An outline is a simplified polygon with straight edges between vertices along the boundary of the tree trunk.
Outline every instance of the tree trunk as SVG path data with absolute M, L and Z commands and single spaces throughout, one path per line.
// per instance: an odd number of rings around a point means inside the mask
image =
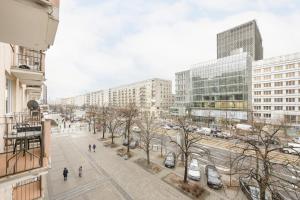
M 106 129 L 106 124 L 103 124 L 102 137 L 104 140 Z
M 184 183 L 187 183 L 187 178 L 188 164 L 188 157 L 189 156 L 185 155 L 185 164 L 184 168 L 185 166 L 184 177 Z
M 95 135 L 96 133 L 95 120 L 95 119 L 94 117 L 93 121 L 93 125 L 94 133 Z
M 147 142 L 146 147 L 147 161 L 147 165 L 150 165 L 150 156 L 149 153 L 150 155 L 149 149 L 149 145 Z
M 266 187 L 267 186 L 263 183 L 259 184 L 260 186 L 259 185 L 260 191 L 260 199 L 263 200 L 265 199 Z
M 114 131 L 111 131 L 111 144 L 114 144 Z
M 129 121 L 127 128 L 128 133 L 127 138 L 128 145 L 127 146 L 127 153 L 131 152 L 130 151 L 130 146 L 129 148 L 130 142 L 130 123 Z

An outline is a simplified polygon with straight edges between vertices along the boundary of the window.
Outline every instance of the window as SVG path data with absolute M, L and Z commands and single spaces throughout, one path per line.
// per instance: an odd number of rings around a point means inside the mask
M 286 102 L 295 102 L 295 98 L 286 98 Z
M 295 72 L 288 72 L 290 73 L 286 73 L 286 77 L 295 77 Z
M 266 110 L 271 110 L 271 106 L 263 106 L 263 109 Z
M 274 68 L 276 71 L 284 69 L 283 68 L 283 66 L 275 66 L 275 68 Z
M 295 89 L 288 89 L 287 91 L 286 89 L 286 94 L 294 94 L 295 93 Z
M 254 106 L 254 110 L 261 110 L 261 106 Z
M 277 79 L 282 78 L 282 74 L 275 74 L 274 77 L 275 78 Z
M 271 118 L 271 114 L 267 113 L 265 113 L 264 116 L 266 118 Z
M 263 71 L 266 72 L 271 72 L 271 67 L 266 67 L 268 68 L 264 68 Z
M 277 110 L 283 110 L 283 106 L 275 106 L 274 109 Z
M 261 80 L 261 76 L 258 76 L 254 77 L 254 80 L 256 81 Z
M 271 75 L 265 75 L 264 78 L 264 80 L 270 80 L 271 79 Z
M 296 121 L 296 115 L 284 115 L 284 120 L 288 123 L 295 123 Z
M 261 91 L 256 91 L 255 90 L 254 95 L 261 95 Z
M 286 110 L 291 111 L 295 110 L 295 106 L 286 106 Z
M 295 85 L 295 81 L 287 81 L 286 84 L 288 86 Z
M 264 98 L 264 102 L 271 102 L 271 98 Z
M 257 117 L 261 117 L 261 113 L 254 113 L 254 116 Z
M 298 80 L 298 84 L 300 85 L 300 80 Z
M 254 88 L 261 88 L 261 84 L 254 84 Z
M 256 74 L 261 73 L 261 69 L 257 69 L 253 72 Z
M 261 102 L 261 99 L 259 98 L 254 98 L 254 102 Z
M 12 111 L 12 81 L 8 79 L 6 79 L 6 84 L 5 99 L 5 105 L 6 113 L 11 113 Z
M 271 87 L 271 83 L 264 83 L 264 87 Z
M 295 68 L 295 64 L 288 64 L 286 67 L 286 69 L 291 69 Z
M 264 91 L 263 94 L 266 95 L 271 95 L 271 91 Z
M 275 86 L 283 86 L 283 82 L 275 82 Z
M 275 98 L 274 101 L 277 102 L 283 102 L 283 98 Z
M 277 94 L 283 94 L 283 90 L 275 90 L 274 93 Z

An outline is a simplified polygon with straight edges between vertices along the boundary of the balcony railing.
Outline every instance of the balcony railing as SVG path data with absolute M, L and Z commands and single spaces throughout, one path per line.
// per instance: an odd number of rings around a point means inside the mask
M 42 122 L 35 119 L 37 118 L 26 116 L 22 113 L 23 114 L 16 114 L 1 120 L 2 122 L 0 125 L 0 130 L 3 134 L 3 138 L 1 138 L 4 142 L 4 150 L 1 149 L 0 158 L 0 177 L 11 175 L 19 173 L 38 168 L 43 166 L 44 143 L 43 136 L 44 138 Z
M 30 51 L 29 55 L 25 54 L 19 54 L 17 55 L 17 59 L 16 68 L 24 70 L 28 70 L 41 71 L 42 69 L 42 54 L 36 51 Z
M 13 187 L 13 191 L 12 200 L 29 200 L 38 199 L 42 197 L 41 177 L 39 175 L 39 177 L 24 181 L 21 182 L 17 184 Z

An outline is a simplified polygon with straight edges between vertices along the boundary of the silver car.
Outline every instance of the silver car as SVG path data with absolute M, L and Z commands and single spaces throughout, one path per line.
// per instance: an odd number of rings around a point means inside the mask
M 201 176 L 200 174 L 199 163 L 197 159 L 192 159 L 189 165 L 188 170 L 188 178 L 194 180 L 199 181 Z

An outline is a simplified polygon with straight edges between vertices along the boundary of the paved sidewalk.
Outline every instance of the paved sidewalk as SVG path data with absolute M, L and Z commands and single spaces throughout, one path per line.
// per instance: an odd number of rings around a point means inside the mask
M 60 134 L 58 133 L 52 136 L 52 169 L 49 171 L 47 184 L 48 186 L 48 195 L 51 200 L 69 199 L 80 200 L 107 199 L 111 200 L 118 199 L 157 199 L 161 200 L 168 199 L 180 199 L 184 200 L 189 198 L 184 195 L 164 182 L 158 177 L 149 173 L 131 161 L 126 161 L 122 158 L 116 155 L 116 149 L 112 149 L 104 147 L 102 142 L 98 141 L 95 136 L 88 133 L 76 133 Z M 69 169 L 69 176 L 66 182 L 63 181 L 62 171 L 65 166 Z M 97 145 L 96 152 L 88 152 L 88 144 L 95 144 Z M 78 178 L 78 169 L 81 164 L 83 167 L 83 178 Z

